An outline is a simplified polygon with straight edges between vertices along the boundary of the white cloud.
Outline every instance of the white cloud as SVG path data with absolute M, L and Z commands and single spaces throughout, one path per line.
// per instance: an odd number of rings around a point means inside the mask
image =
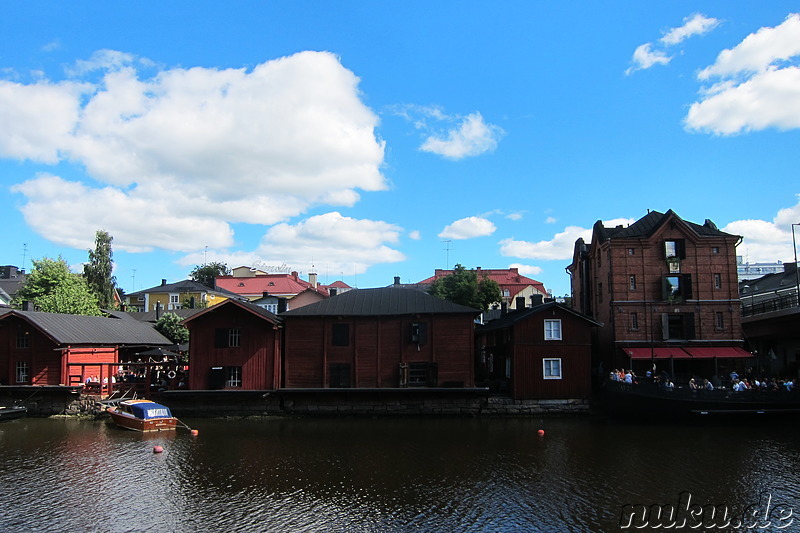
M 509 265 L 509 268 L 517 268 L 520 274 L 527 276 L 535 276 L 541 274 L 544 270 L 540 267 L 518 263 L 513 263 Z
M 515 213 L 510 213 L 505 217 L 510 220 L 517 221 L 522 220 L 524 216 L 522 212 L 513 212 Z
M 416 230 L 414 230 L 409 232 L 408 237 L 413 240 L 421 240 L 422 237 L 420 231 Z
M 444 228 L 442 232 L 437 235 L 441 238 L 461 240 L 491 235 L 496 231 L 496 226 L 489 220 L 485 218 L 472 216 L 455 221 Z
M 698 75 L 699 80 L 712 83 L 700 89 L 701 98 L 691 106 L 685 120 L 686 129 L 727 135 L 773 127 L 782 130 L 800 128 L 800 68 L 796 62 L 800 54 L 800 15 L 792 14 L 780 26 L 763 28 L 748 36 L 734 48 L 721 51 L 714 64 L 702 70 Z
M 5 130 L 0 138 L 0 156 L 51 164 L 67 161 L 81 165 L 100 186 L 74 183 L 58 178 L 39 176 L 14 189 L 27 197 L 23 209 L 27 220 L 40 233 L 55 242 L 76 246 L 85 241 L 87 228 L 104 227 L 115 236 L 115 247 L 132 251 L 158 248 L 183 251 L 195 248 L 199 233 L 205 245 L 228 246 L 232 238 L 230 223 L 273 224 L 298 215 L 315 204 L 351 206 L 359 200 L 358 190 L 377 191 L 388 187 L 381 170 L 385 144 L 376 137 L 377 115 L 360 101 L 359 79 L 328 52 L 304 52 L 263 63 L 252 69 L 168 68 L 144 80 L 133 67 L 153 64 L 128 54 L 105 50 L 76 65 L 74 75 L 100 71 L 101 81 L 38 82 L 27 85 L 0 81 L 0 122 Z M 74 207 L 84 209 L 80 216 L 64 207 L 61 197 L 47 193 L 45 185 L 54 183 L 67 194 Z M 99 198 L 110 198 L 119 211 L 96 209 Z M 101 222 L 114 216 L 116 229 Z
M 555 217 L 550 216 L 546 217 L 545 222 L 547 224 L 553 224 L 558 221 L 557 220 Z
M 702 35 L 712 30 L 721 23 L 718 19 L 707 17 L 699 12 L 684 18 L 682 26 L 669 29 L 663 35 L 659 42 L 665 49 L 654 49 L 652 42 L 644 43 L 636 48 L 631 61 L 632 65 L 625 71 L 628 75 L 638 70 L 648 69 L 655 65 L 667 65 L 673 58 L 667 54 L 666 48 L 679 44 L 688 38 L 697 35 Z
M 668 30 L 660 40 L 664 44 L 669 46 L 681 43 L 684 40 L 695 35 L 701 35 L 709 32 L 721 23 L 718 19 L 707 17 L 699 13 L 694 14 L 685 18 L 682 26 Z
M 583 238 L 586 243 L 590 242 L 593 230 L 576 226 L 568 226 L 561 232 L 554 235 L 553 240 L 534 242 L 515 240 L 511 238 L 500 241 L 500 252 L 502 256 L 544 260 L 567 260 L 572 258 L 574 250 L 575 241 L 579 238 Z M 608 227 L 625 226 L 632 224 L 634 219 L 620 219 L 603 221 L 604 226 Z
M 450 129 L 444 137 L 429 136 L 419 149 L 440 155 L 450 159 L 462 159 L 469 156 L 476 156 L 494 150 L 500 138 L 504 133 L 502 129 L 491 124 L 485 123 L 482 116 L 478 111 L 465 117 L 457 128 Z
M 772 221 L 756 220 L 741 220 L 731 222 L 720 230 L 742 236 L 743 240 L 737 249 L 737 254 L 745 256 L 747 261 L 752 262 L 794 261 L 794 252 L 792 248 L 792 224 L 800 220 L 800 202 L 792 207 L 779 210 Z M 799 228 L 795 228 L 795 240 L 799 238 L 798 232 Z

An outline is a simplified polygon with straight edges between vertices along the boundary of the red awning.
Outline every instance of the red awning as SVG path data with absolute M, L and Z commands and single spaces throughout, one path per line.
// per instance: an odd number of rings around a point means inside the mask
M 754 356 L 750 353 L 739 347 L 696 347 L 688 348 L 687 346 L 686 350 L 695 358 L 747 358 Z
M 625 348 L 624 351 L 627 355 L 633 359 L 649 359 L 653 358 L 660 359 L 667 359 L 671 358 L 680 359 L 686 359 L 691 358 L 689 354 L 679 347 L 657 347 L 655 348 Z

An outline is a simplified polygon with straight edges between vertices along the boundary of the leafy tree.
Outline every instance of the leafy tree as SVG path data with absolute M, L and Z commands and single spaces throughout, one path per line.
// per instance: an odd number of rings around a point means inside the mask
M 39 311 L 58 313 L 98 316 L 102 315 L 96 296 L 90 290 L 84 278 L 71 272 L 65 260 L 61 256 L 56 260 L 48 258 L 33 261 L 33 268 L 24 285 L 18 292 L 13 303 L 15 307 L 21 308 L 23 302 L 30 301 Z
M 204 309 L 208 307 L 208 301 L 199 300 L 195 298 L 194 300 L 190 297 L 185 297 L 181 302 L 181 309 Z
M 479 279 L 476 271 L 467 269 L 460 264 L 456 264 L 453 273 L 447 276 L 434 280 L 428 291 L 429 294 L 463 305 L 482 310 L 488 309 L 490 305 L 501 300 L 501 291 L 498 283 L 484 275 Z
M 116 280 L 112 274 L 113 266 L 111 245 L 113 238 L 105 231 L 99 229 L 96 233 L 95 250 L 88 250 L 89 262 L 84 265 L 84 277 L 91 291 L 96 295 L 100 307 L 104 309 L 112 309 L 116 307 L 114 295 Z
M 181 324 L 181 319 L 177 314 L 167 312 L 160 317 L 154 326 L 157 331 L 166 337 L 175 344 L 186 344 L 189 340 L 189 331 L 185 326 Z
M 190 275 L 191 279 L 213 289 L 215 288 L 215 278 L 218 276 L 231 275 L 231 270 L 226 263 L 220 262 L 212 262 L 202 265 L 198 265 L 191 271 Z

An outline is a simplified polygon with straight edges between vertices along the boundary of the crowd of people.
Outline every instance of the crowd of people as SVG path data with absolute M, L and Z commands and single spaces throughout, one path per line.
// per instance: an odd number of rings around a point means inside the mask
M 727 389 L 737 392 L 752 390 L 765 392 L 772 391 L 792 391 L 797 390 L 798 378 L 780 379 L 763 377 L 759 379 L 753 376 L 752 369 L 748 369 L 746 376 L 740 376 L 735 370 L 730 373 L 728 383 L 724 384 L 717 378 L 711 380 L 703 378 L 691 377 L 687 383 L 687 389 L 695 391 L 712 391 L 716 389 Z M 665 389 L 671 390 L 676 387 L 665 371 L 660 374 L 648 370 L 644 377 L 638 377 L 632 369 L 615 369 L 609 373 L 609 381 L 636 384 L 642 382 L 654 383 Z

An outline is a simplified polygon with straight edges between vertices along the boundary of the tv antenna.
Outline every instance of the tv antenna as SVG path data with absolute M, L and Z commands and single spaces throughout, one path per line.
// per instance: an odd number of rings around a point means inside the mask
M 25 264 L 27 252 L 27 248 L 28 244 L 27 243 L 23 243 L 23 252 L 22 267 L 21 265 L 22 270 L 25 270 Z
M 446 262 L 445 269 L 449 269 L 450 264 L 449 261 L 449 256 L 450 246 L 451 240 L 450 239 L 446 240 L 440 241 L 446 244 L 445 251 L 446 249 Z

